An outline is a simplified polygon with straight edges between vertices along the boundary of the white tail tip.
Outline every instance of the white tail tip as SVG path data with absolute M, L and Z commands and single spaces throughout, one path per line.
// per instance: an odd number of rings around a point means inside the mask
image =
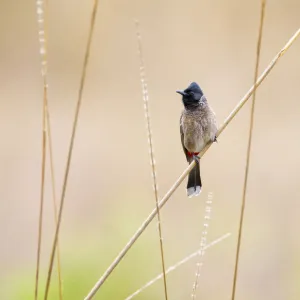
M 196 186 L 196 188 L 192 187 L 188 188 L 187 191 L 187 196 L 190 198 L 194 196 L 198 196 L 201 192 L 201 188 L 200 186 Z

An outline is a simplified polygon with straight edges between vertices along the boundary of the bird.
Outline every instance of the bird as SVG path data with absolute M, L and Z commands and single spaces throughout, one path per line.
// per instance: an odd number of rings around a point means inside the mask
M 200 173 L 200 159 L 198 155 L 208 142 L 217 142 L 217 136 L 218 127 L 215 113 L 209 105 L 205 96 L 201 88 L 196 82 L 192 82 L 185 90 L 177 90 L 176 92 L 182 95 L 182 100 L 184 108 L 180 117 L 180 129 L 181 141 L 184 153 L 189 164 L 195 159 L 196 164 L 189 174 L 187 184 L 187 196 L 190 198 L 194 196 L 198 196 L 201 192 L 202 185 Z

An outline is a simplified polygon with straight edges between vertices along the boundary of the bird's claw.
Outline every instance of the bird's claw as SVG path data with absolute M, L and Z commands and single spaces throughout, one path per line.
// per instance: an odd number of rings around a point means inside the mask
M 215 135 L 213 142 L 214 142 L 218 143 L 217 138 Z
M 200 157 L 196 155 L 193 155 L 193 158 L 197 164 L 198 163 L 200 162 Z

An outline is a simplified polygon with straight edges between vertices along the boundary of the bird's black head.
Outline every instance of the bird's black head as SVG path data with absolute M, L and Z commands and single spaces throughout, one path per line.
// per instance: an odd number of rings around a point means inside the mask
M 201 98 L 204 99 L 202 90 L 196 82 L 192 82 L 184 91 L 179 91 L 181 90 L 175 91 L 178 93 L 182 95 L 182 100 L 185 107 L 188 108 L 197 107 L 201 102 Z

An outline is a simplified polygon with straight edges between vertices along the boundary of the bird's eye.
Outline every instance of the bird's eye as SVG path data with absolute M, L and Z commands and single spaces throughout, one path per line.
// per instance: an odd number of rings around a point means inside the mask
M 191 91 L 189 94 L 192 96 L 194 96 L 194 92 Z

